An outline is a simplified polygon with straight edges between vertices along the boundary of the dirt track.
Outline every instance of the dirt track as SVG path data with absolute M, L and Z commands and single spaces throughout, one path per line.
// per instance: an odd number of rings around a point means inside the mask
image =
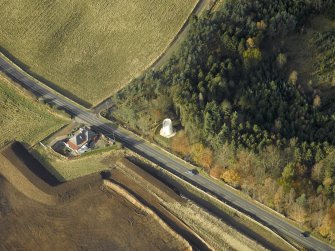
M 171 232 L 167 231 L 152 217 L 117 193 L 101 190 L 102 179 L 99 174 L 89 176 L 64 184 L 52 187 L 31 173 L 27 168 L 25 161 L 15 158 L 15 150 L 21 146 L 6 147 L 1 155 L 0 167 L 2 174 L 0 178 L 0 250 L 127 250 L 186 250 L 191 248 L 183 238 L 175 238 Z M 54 204 L 38 202 L 31 197 L 38 189 L 52 198 Z M 17 190 L 22 190 L 21 185 L 26 189 L 33 189 L 26 195 Z M 22 171 L 24 175 L 20 175 L 16 181 L 13 177 Z M 12 184 L 8 181 L 8 177 L 18 183 Z M 11 155 L 12 159 L 5 158 Z

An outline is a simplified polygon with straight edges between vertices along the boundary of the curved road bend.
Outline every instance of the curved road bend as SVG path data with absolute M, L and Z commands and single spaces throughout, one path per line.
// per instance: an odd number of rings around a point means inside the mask
M 165 50 L 151 65 L 147 67 L 145 71 L 148 69 L 155 68 L 161 66 L 168 58 L 169 52 L 175 50 L 177 45 L 182 39 L 188 31 L 189 24 L 190 18 L 194 15 L 198 15 L 204 10 L 207 8 L 210 0 L 198 0 L 198 3 L 197 3 L 192 11 L 183 25 L 169 44 Z M 98 114 L 102 110 L 107 108 L 110 104 L 110 98 L 112 97 L 109 97 L 103 101 L 92 108 L 92 112 L 93 111 Z
M 198 187 L 206 192 L 214 195 L 226 203 L 247 214 L 259 222 L 267 226 L 277 233 L 284 237 L 288 237 L 303 245 L 310 250 L 318 250 L 322 251 L 331 250 L 335 250 L 335 248 L 331 247 L 325 243 L 311 236 L 305 237 L 300 236 L 301 230 L 289 223 L 280 216 L 270 213 L 259 206 L 245 199 L 234 193 L 229 189 L 219 185 L 200 175 L 191 176 L 186 174 L 187 166 L 183 161 L 148 143 L 123 129 L 114 129 L 110 126 L 104 123 L 92 113 L 86 111 L 74 105 L 62 97 L 52 93 L 19 71 L 0 57 L 0 69 L 10 77 L 37 96 L 42 98 L 48 103 L 66 111 L 72 115 L 78 117 L 101 132 L 108 133 L 114 133 L 116 138 L 120 141 L 128 148 L 132 150 L 178 176 Z

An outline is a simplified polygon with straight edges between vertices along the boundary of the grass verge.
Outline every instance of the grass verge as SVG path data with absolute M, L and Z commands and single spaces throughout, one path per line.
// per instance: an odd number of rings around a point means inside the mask
M 147 160 L 136 154 L 132 153 L 130 160 L 148 172 L 155 177 L 161 180 L 165 183 L 177 190 L 188 197 L 192 200 L 198 200 L 197 204 L 200 202 L 202 205 L 208 207 L 211 212 L 216 214 L 223 215 L 227 218 L 223 220 L 227 220 L 231 223 L 241 226 L 244 226 L 248 232 L 253 232 L 253 234 L 263 238 L 266 243 L 271 247 L 275 247 L 281 250 L 295 250 L 292 246 L 272 232 L 265 228 L 261 225 L 257 224 L 248 217 L 241 213 L 233 209 L 212 196 L 209 195 L 165 170 Z M 229 218 L 234 220 L 226 219 Z
M 64 182 L 93 173 L 109 169 L 114 165 L 114 161 L 111 160 L 116 159 L 123 155 L 123 150 L 118 150 L 117 146 L 113 146 L 105 149 L 100 149 L 86 154 L 75 159 L 70 160 L 61 155 L 56 153 L 48 147 L 43 147 L 39 145 L 34 148 L 32 152 L 35 157 L 60 181 Z M 112 161 L 106 162 L 105 160 L 107 158 Z
M 0 147 L 12 141 L 20 141 L 31 146 L 35 144 L 50 134 L 54 132 L 69 122 L 69 119 L 65 117 L 62 113 L 57 112 L 46 105 L 41 104 L 21 89 L 13 84 L 7 77 L 1 74 L 0 77 L 0 117 L 1 115 L 0 124 Z

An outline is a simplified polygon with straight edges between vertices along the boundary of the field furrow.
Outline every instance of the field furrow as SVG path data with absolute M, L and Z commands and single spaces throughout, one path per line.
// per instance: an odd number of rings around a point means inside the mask
M 137 76 L 155 61 L 167 47 L 187 19 L 198 0 L 171 0 L 167 1 L 153 0 L 134 0 L 126 1 L 118 0 L 114 1 L 102 0 L 92 2 L 79 0 L 69 1 L 12 0 L 0 2 L 0 50 L 9 56 L 13 56 L 22 62 L 29 71 L 42 77 L 59 90 L 67 90 L 69 95 L 88 102 L 95 105 L 124 86 L 133 78 Z

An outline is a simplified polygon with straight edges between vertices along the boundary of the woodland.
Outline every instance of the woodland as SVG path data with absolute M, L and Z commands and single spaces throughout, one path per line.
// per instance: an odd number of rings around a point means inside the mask
M 150 70 L 112 97 L 117 107 L 106 112 L 107 117 L 116 117 L 142 133 L 149 135 L 153 126 L 168 116 L 180 121 L 181 128 L 171 142 L 171 150 L 203 168 L 207 173 L 241 190 L 253 198 L 283 214 L 310 231 L 332 240 L 335 239 L 335 66 L 335 5 L 333 1 L 292 0 L 256 0 L 252 1 L 236 0 L 228 0 L 216 11 L 192 18 L 189 33 L 178 52 L 161 68 Z M 310 29 L 313 18 L 323 16 L 333 27 L 328 29 Z M 307 54 L 307 60 L 298 66 L 294 52 L 300 48 Z M 293 48 L 289 39 L 293 37 L 297 37 L 299 42 L 297 48 Z

